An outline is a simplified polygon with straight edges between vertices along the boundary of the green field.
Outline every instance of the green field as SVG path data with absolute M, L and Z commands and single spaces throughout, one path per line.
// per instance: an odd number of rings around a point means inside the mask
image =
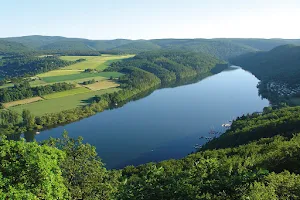
M 13 87 L 15 85 L 11 83 L 6 83 L 8 84 L 5 84 L 1 86 L 0 85 L 0 89 L 9 87 Z
M 59 92 L 54 93 L 43 96 L 44 99 L 52 99 L 64 97 L 74 95 L 83 93 L 90 92 L 90 90 L 84 87 L 77 87 L 79 88 L 75 88 L 70 90 Z
M 75 61 L 79 59 L 84 59 L 89 60 L 100 57 L 101 56 L 61 56 L 60 59 L 67 61 Z
M 92 77 L 80 79 L 78 79 L 70 81 L 64 81 L 67 83 L 79 84 L 84 82 L 87 81 L 95 79 L 93 80 L 97 81 L 101 81 L 107 79 L 106 77 L 98 76 L 96 77 Z
M 65 75 L 78 74 L 82 72 L 84 70 L 55 70 L 51 71 L 37 75 L 37 76 L 41 78 L 45 77 L 56 76 L 61 76 Z
M 101 95 L 107 93 L 111 93 L 121 90 L 117 88 L 110 88 L 110 89 L 95 91 L 84 93 L 69 96 L 41 101 L 36 102 L 28 104 L 21 105 L 13 107 L 8 108 L 19 113 L 22 113 L 22 110 L 27 109 L 31 111 L 31 113 L 37 116 L 43 115 L 49 113 L 54 113 L 75 108 L 79 106 L 86 105 L 90 103 L 89 99 L 93 97 L 96 95 Z
M 108 78 L 111 76 L 114 78 L 120 77 L 123 74 L 116 72 L 107 72 L 93 73 L 81 72 L 83 73 L 75 74 L 60 76 L 53 76 L 45 77 L 41 78 L 42 80 L 48 83 L 53 83 L 58 82 L 69 81 L 81 79 L 95 77 L 99 77 L 99 76 L 103 77 Z
M 92 69 L 103 70 L 106 68 L 113 62 L 128 58 L 135 56 L 133 55 L 111 55 L 103 54 L 105 55 L 97 56 L 61 56 L 60 58 L 67 61 L 75 61 L 79 59 L 86 59 L 86 61 L 85 61 L 68 66 L 62 69 L 77 70 Z

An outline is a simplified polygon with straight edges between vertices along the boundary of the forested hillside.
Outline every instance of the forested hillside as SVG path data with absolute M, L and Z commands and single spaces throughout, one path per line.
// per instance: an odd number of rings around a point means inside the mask
M 274 48 L 270 51 L 266 52 L 260 52 L 245 54 L 234 58 L 229 61 L 236 65 L 240 66 L 254 74 L 261 82 L 259 85 L 260 93 L 265 97 L 269 99 L 273 102 L 280 101 L 284 101 L 284 98 L 297 97 L 300 92 L 300 46 L 290 45 L 285 45 Z
M 150 41 L 143 40 L 139 40 L 137 41 L 133 41 L 127 44 L 122 45 L 111 49 L 108 49 L 108 52 L 119 53 L 124 53 L 135 54 L 143 52 L 157 50 L 161 48 L 160 46 L 155 44 Z
M 157 44 L 162 46 L 162 48 L 167 49 L 173 49 L 189 51 L 198 52 L 202 52 L 216 57 L 222 59 L 227 60 L 228 58 L 250 52 L 257 51 L 258 49 L 243 45 L 233 43 L 229 41 L 222 41 L 211 39 L 213 40 L 205 39 L 183 40 L 170 39 L 168 40 L 163 39 L 159 40 L 154 40 L 153 42 Z
M 94 49 L 91 47 L 90 47 L 83 42 L 77 41 L 59 41 L 61 42 L 56 42 L 49 44 L 43 46 L 38 49 L 44 50 L 55 51 L 61 52 L 66 51 L 92 51 L 96 50 Z
M 130 59 L 126 60 L 122 62 L 113 63 L 108 70 L 113 71 L 118 71 L 125 67 L 133 66 L 144 70 L 154 74 L 164 82 L 168 82 L 174 80 L 178 80 L 187 77 L 195 76 L 198 74 L 209 73 L 211 69 L 220 64 L 225 64 L 225 62 L 217 59 L 208 55 L 202 53 L 198 53 L 179 51 L 168 51 L 160 50 L 158 51 L 152 51 L 138 54 L 138 55 Z
M 300 161 L 300 135 L 297 128 L 293 129 L 294 125 L 300 124 L 299 113 L 300 107 L 294 108 L 283 108 L 275 110 L 265 109 L 265 113 L 241 117 L 234 121 L 231 129 L 218 139 L 213 140 L 198 152 L 190 155 L 180 160 L 169 160 L 158 163 L 149 163 L 137 167 L 129 166 L 121 170 L 106 170 L 102 162 L 97 156 L 95 149 L 88 144 L 82 143 L 82 138 L 76 139 L 69 138 L 66 133 L 62 139 L 51 139 L 40 144 L 35 142 L 29 143 L 23 141 L 8 141 L 2 138 L 0 142 L 1 157 L 0 174 L 0 197 L 4 199 L 22 199 L 26 198 L 53 199 L 117 199 L 122 200 L 143 199 L 147 200 L 158 199 L 180 199 L 184 200 L 207 199 L 246 199 L 262 200 L 279 199 L 300 199 L 300 177 L 299 173 Z M 24 112 L 25 123 L 30 123 L 31 116 Z M 40 172 L 41 176 L 36 176 L 36 171 Z M 16 173 L 24 175 L 16 177 Z M 233 139 L 230 135 L 237 135 Z M 271 127 L 280 127 L 275 130 Z M 289 119 L 290 123 L 284 123 Z M 236 143 L 229 143 L 236 140 Z M 229 137 L 227 141 L 223 139 Z
M 268 52 L 260 52 L 247 54 L 234 58 L 230 60 L 232 63 L 242 67 L 248 70 L 256 76 L 261 80 L 270 81 L 275 81 L 282 82 L 290 84 L 300 84 L 300 78 L 300 46 L 289 45 L 280 46 L 275 48 Z
M 24 45 L 20 43 L 15 42 L 11 42 L 5 41 L 0 40 L 0 55 L 7 54 L 22 52 L 30 51 L 29 50 L 25 45 Z
M 247 46 L 263 51 L 268 51 L 278 46 L 289 44 L 300 45 L 300 40 L 298 39 L 255 39 L 247 38 L 249 39 L 237 38 L 230 38 L 226 39 L 221 39 L 219 40 L 231 42 L 238 44 L 241 44 Z
M 124 39 L 108 40 L 92 40 L 77 38 L 69 38 L 54 36 L 23 36 L 25 37 L 2 38 L 0 41 L 5 41 L 14 42 L 24 46 L 31 50 L 40 51 L 44 53 L 62 53 L 67 54 L 74 53 L 73 50 L 82 53 L 80 54 L 94 52 L 130 54 L 131 53 L 139 53 L 147 51 L 151 51 L 161 49 L 178 50 L 182 50 L 207 53 L 221 59 L 225 60 L 240 55 L 251 52 L 269 50 L 277 46 L 287 44 L 300 44 L 300 40 L 272 39 L 197 39 L 166 39 L 144 40 L 128 40 Z

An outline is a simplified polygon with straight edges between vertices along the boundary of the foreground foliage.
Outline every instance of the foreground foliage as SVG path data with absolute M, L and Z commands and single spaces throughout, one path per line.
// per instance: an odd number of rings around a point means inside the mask
M 64 184 L 62 175 L 62 171 L 59 166 L 59 163 L 63 161 L 65 157 L 65 153 L 59 150 L 43 145 L 39 145 L 36 143 L 28 143 L 23 140 L 21 141 L 9 141 L 1 138 L 0 143 L 0 199 L 68 199 L 67 187 Z
M 281 125 L 281 121 L 299 123 L 300 119 L 296 118 L 293 121 L 293 114 L 298 113 L 300 107 L 295 108 L 283 108 L 275 110 L 265 109 L 265 113 L 261 115 L 257 114 L 241 117 L 234 122 L 232 128 L 220 138 L 213 141 L 198 152 L 179 160 L 169 160 L 158 163 L 148 163 L 137 167 L 129 166 L 121 170 L 107 170 L 97 156 L 95 148 L 91 145 L 82 143 L 82 138 L 74 139 L 68 137 L 66 132 L 62 139 L 51 139 L 40 144 L 35 142 L 29 143 L 22 141 L 9 141 L 2 139 L 0 144 L 1 154 L 0 189 L 4 198 L 11 194 L 14 199 L 52 199 L 56 198 L 65 199 L 142 199 L 146 200 L 159 199 L 180 199 L 184 200 L 205 199 L 219 200 L 232 199 L 250 199 L 258 200 L 281 199 L 300 199 L 300 137 L 299 130 L 291 124 Z M 242 136 L 243 140 L 232 144 L 228 143 L 224 149 L 221 145 L 230 132 Z M 42 182 L 38 189 L 30 187 L 32 181 Z M 49 179 L 44 179 L 44 176 L 51 178 L 52 185 L 44 189 L 43 185 L 47 185 Z M 31 119 L 29 113 L 24 113 L 24 117 Z M 279 128 L 273 130 L 271 124 Z M 16 171 L 23 176 L 15 176 Z M 42 160 L 44 164 L 37 164 Z M 255 137 L 250 136 L 255 133 Z M 216 150 L 214 146 L 219 146 Z M 58 190 L 53 190 L 59 186 Z

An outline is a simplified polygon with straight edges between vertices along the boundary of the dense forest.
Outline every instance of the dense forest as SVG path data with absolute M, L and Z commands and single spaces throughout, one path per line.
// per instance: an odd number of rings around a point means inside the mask
M 203 53 L 198 53 L 179 51 L 173 51 L 160 50 L 156 51 L 152 51 L 138 54 L 138 55 L 130 59 L 128 59 L 122 62 L 113 63 L 110 68 L 107 69 L 107 71 L 118 71 L 125 67 L 133 66 L 134 67 L 139 68 L 154 74 L 159 78 L 160 78 L 163 83 L 168 82 L 174 80 L 179 80 L 187 77 L 194 76 L 198 74 L 202 74 L 207 73 L 218 64 L 223 64 L 227 66 L 225 62 Z
M 83 143 L 82 138 L 74 139 L 68 137 L 67 132 L 62 139 L 50 139 L 41 143 L 34 142 L 28 143 L 23 140 L 17 141 L 10 141 L 2 137 L 0 141 L 1 158 L 0 173 L 0 193 L 2 199 L 118 199 L 122 200 L 131 199 L 180 199 L 184 200 L 205 199 L 251 199 L 258 200 L 281 199 L 300 199 L 299 152 L 300 136 L 296 128 L 291 132 L 290 125 L 280 125 L 282 121 L 292 118 L 295 124 L 300 122 L 298 118 L 293 118 L 300 108 L 295 108 L 265 109 L 264 113 L 241 117 L 233 123 L 232 129 L 228 130 L 225 136 L 233 132 L 245 138 L 236 143 L 228 144 L 222 147 L 224 141 L 222 137 L 214 140 L 198 152 L 179 160 L 169 160 L 158 163 L 149 163 L 135 167 L 129 166 L 121 170 L 107 170 L 97 155 L 95 148 L 88 144 Z M 265 124 L 281 127 L 277 132 L 265 130 L 266 134 L 256 134 L 257 124 Z M 24 111 L 25 123 L 30 124 L 32 120 L 30 113 Z M 280 120 L 273 121 L 277 115 Z M 38 170 L 40 176 L 36 176 Z M 21 175 L 15 177 L 16 173 Z
M 0 55 L 16 53 L 21 52 L 26 52 L 30 50 L 24 45 L 20 43 L 15 42 L 11 42 L 3 40 L 0 40 Z
M 282 82 L 286 83 L 290 85 L 296 85 L 300 83 L 300 73 L 299 69 L 300 63 L 300 46 L 288 45 L 283 45 L 285 46 L 280 46 L 273 49 L 271 51 L 246 54 L 232 59 L 229 61 L 248 70 L 256 76 L 261 80 L 266 81 L 271 81 Z
M 30 76 L 56 69 L 70 65 L 79 62 L 83 61 L 84 60 L 80 59 L 76 61 L 65 61 L 58 58 L 60 57 L 54 56 L 45 56 L 41 57 L 29 55 L 23 56 L 24 55 L 20 56 L 10 56 L 2 57 L 1 61 L 0 72 L 0 76 L 9 78 L 13 77 L 24 76 Z

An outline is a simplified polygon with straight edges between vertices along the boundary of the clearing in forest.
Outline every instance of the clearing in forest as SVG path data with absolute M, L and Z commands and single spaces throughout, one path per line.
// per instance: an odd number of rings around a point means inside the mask
M 78 70 L 92 69 L 101 70 L 101 71 L 105 69 L 113 62 L 132 57 L 135 55 L 112 55 L 104 54 L 100 56 L 61 56 L 60 58 L 63 60 L 71 61 L 75 61 L 79 59 L 86 59 L 86 61 L 83 61 L 63 68 L 61 69 Z
M 106 80 L 98 82 L 84 86 L 88 88 L 91 90 L 95 91 L 105 89 L 117 87 L 119 86 L 119 84 L 113 81 L 109 80 Z
M 24 99 L 22 100 L 14 101 L 6 103 L 3 104 L 5 108 L 8 108 L 14 106 L 20 105 L 27 104 L 39 101 L 40 101 L 44 100 L 40 97 L 33 97 L 31 98 Z
M 103 95 L 103 94 L 116 92 L 120 90 L 119 88 L 111 88 L 109 89 L 102 90 L 96 91 L 92 91 L 84 93 L 58 98 L 40 101 L 22 105 L 11 107 L 9 109 L 17 112 L 20 113 L 25 109 L 29 110 L 33 115 L 38 116 L 44 115 L 50 113 L 54 113 L 75 108 L 79 106 L 87 105 L 91 103 L 92 102 L 92 98 L 96 95 Z
M 99 72 L 101 73 L 93 72 L 83 72 L 78 74 L 74 74 L 59 76 L 52 76 L 41 78 L 42 80 L 48 83 L 53 83 L 58 82 L 69 81 L 81 79 L 95 77 L 99 77 L 110 78 L 110 77 L 117 78 L 124 74 L 116 72 Z
M 53 93 L 46 95 L 43 96 L 44 99 L 51 99 L 60 98 L 62 97 L 74 95 L 83 93 L 90 92 L 90 90 L 86 88 L 82 87 L 77 87 L 79 88 L 75 88 L 70 90 L 58 92 Z
M 85 70 L 54 70 L 52 71 L 51 71 L 37 75 L 37 76 L 41 78 L 55 76 L 61 76 L 65 75 L 78 74 L 82 72 L 83 71 Z

